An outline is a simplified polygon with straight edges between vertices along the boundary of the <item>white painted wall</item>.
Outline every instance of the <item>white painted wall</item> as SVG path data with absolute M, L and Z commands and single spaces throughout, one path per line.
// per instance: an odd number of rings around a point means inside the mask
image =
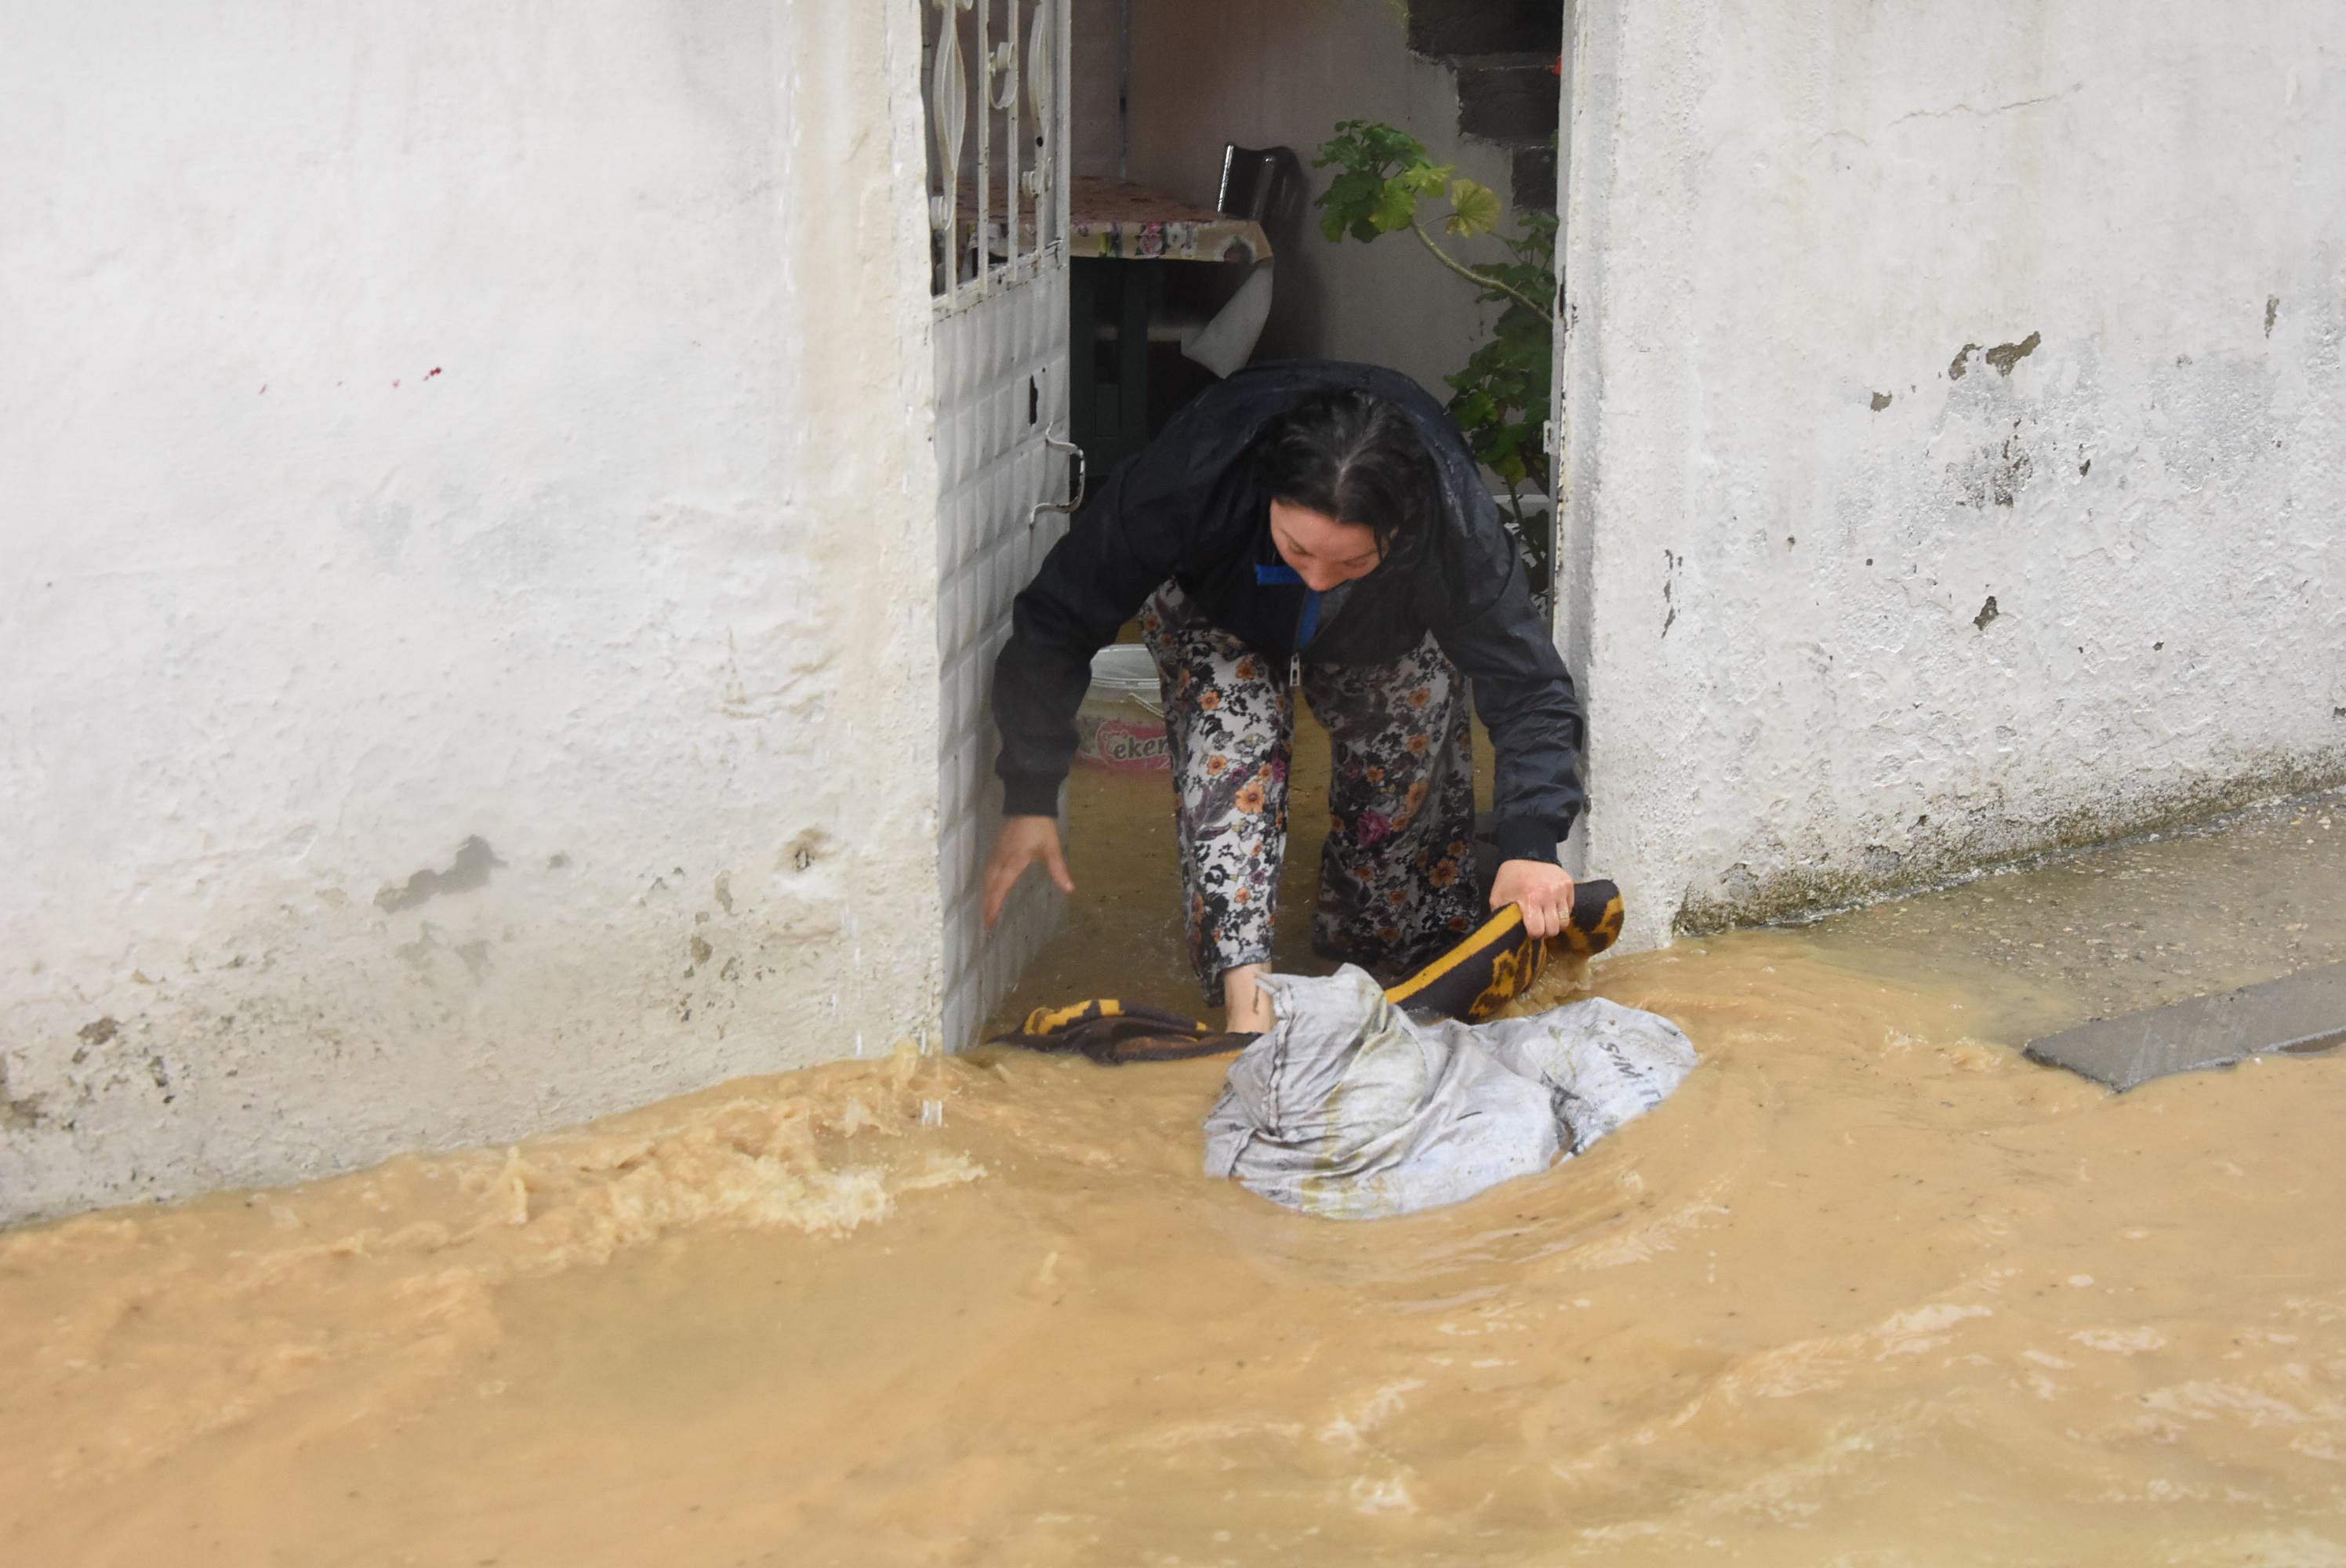
M 750 0 L 592 0 L 552 9 L 505 0 L 179 8 L 98 0 L 15 14 L 0 66 L 0 792 L 9 852 L 0 906 L 0 1218 L 310 1174 L 415 1145 L 498 1139 L 744 1073 L 887 1046 L 934 1024 L 937 1003 L 935 505 L 919 110 L 913 0 L 855 6 Z
M 2183 1 L 1580 0 L 1575 13 L 1567 235 L 1566 651 L 1591 694 L 1594 805 L 1587 860 L 1629 887 L 1637 936 L 1828 902 L 2346 773 L 2346 12 L 2327 0 L 2282 0 L 2216 11 Z M 2035 342 L 2004 370 L 1982 351 Z
M 1411 56 L 1406 46 L 1406 8 L 1389 0 L 1311 0 L 1310 4 L 1263 5 L 1253 0 L 1133 0 L 1130 160 L 1132 178 L 1209 207 L 1214 203 L 1224 145 L 1294 148 L 1317 195 L 1333 176 L 1309 167 L 1340 119 L 1362 118 L 1392 124 L 1417 137 L 1435 159 L 1508 197 L 1512 176 L 1506 150 L 1459 136 L 1456 77 L 1448 66 Z M 1320 355 L 1389 365 L 1447 399 L 1443 376 L 1459 371 L 1496 315 L 1407 234 L 1388 235 L 1372 244 L 1322 239 L 1316 209 L 1308 209 L 1302 233 L 1278 255 L 1274 306 L 1256 358 Z M 1503 247 L 1488 238 L 1444 244 L 1469 263 L 1507 259 Z
M 1124 11 L 1131 0 L 1070 0 L 1072 71 L 1069 85 L 1073 170 L 1077 175 L 1113 178 L 1119 174 L 1122 125 L 1120 105 Z

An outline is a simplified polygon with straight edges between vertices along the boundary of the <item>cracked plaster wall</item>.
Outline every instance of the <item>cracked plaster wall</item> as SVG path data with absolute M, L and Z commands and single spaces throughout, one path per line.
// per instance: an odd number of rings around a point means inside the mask
M 771 5 L 760 0 L 601 0 L 550 11 L 502 1 L 178 11 L 107 0 L 15 17 L 0 74 L 0 801 L 11 850 L 0 896 L 0 1219 L 309 1175 L 424 1145 L 501 1139 L 736 1075 L 872 1050 L 933 1028 L 937 1004 L 934 515 L 920 113 L 913 5 Z
M 1560 637 L 1590 697 L 1592 810 L 1580 863 L 1619 877 L 1631 893 L 1632 941 L 1813 909 L 2346 776 L 2346 10 L 2314 0 L 2209 12 L 2178 1 L 1939 5 L 1918 0 L 1581 0 L 1574 8 L 1563 351 L 1565 523 Z

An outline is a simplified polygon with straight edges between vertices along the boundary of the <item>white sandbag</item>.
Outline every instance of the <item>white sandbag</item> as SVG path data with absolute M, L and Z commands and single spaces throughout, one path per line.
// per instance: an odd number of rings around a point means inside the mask
M 1327 1217 L 1375 1218 L 1456 1202 L 1515 1176 L 1537 1173 L 1661 1102 L 1696 1065 L 1691 1042 L 1668 1020 L 1597 998 L 1569 1003 L 1536 1015 L 1481 1024 L 1415 1023 L 1389 1003 L 1370 974 L 1348 965 L 1329 978 L 1271 976 L 1263 981 L 1278 1021 L 1233 1063 L 1222 1095 L 1206 1120 L 1206 1169 L 1282 1205 Z

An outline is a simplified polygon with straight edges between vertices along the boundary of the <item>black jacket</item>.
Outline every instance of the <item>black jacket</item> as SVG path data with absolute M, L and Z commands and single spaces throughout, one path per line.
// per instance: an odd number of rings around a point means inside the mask
M 1259 585 L 1255 566 L 1280 563 L 1248 450 L 1264 423 L 1311 391 L 1356 386 L 1401 405 L 1434 458 L 1445 504 L 1432 546 L 1405 569 L 1381 567 L 1353 584 L 1303 650 L 1313 663 L 1372 664 L 1398 659 L 1432 631 L 1443 652 L 1470 678 L 1475 705 L 1494 742 L 1496 839 L 1503 858 L 1552 860 L 1584 802 L 1578 770 L 1585 725 L 1570 677 L 1531 600 L 1519 557 L 1468 449 L 1441 406 L 1407 377 L 1379 367 L 1300 360 L 1248 368 L 1201 394 L 1150 444 L 1096 490 L 1014 606 L 1012 635 L 996 660 L 994 712 L 1004 740 L 997 764 L 1008 814 L 1052 815 L 1076 744 L 1074 718 L 1090 681 L 1089 659 L 1168 578 L 1178 583 L 1193 609 L 1283 669 L 1294 650 L 1306 590 L 1299 585 Z

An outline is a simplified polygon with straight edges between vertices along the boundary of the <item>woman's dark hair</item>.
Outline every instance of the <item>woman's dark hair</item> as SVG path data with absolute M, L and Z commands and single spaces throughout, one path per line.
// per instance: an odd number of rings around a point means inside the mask
M 1267 423 L 1255 443 L 1257 478 L 1270 497 L 1370 529 L 1385 565 L 1408 564 L 1423 552 L 1442 503 L 1435 464 L 1406 414 L 1396 403 L 1362 390 L 1345 389 L 1314 392 Z

